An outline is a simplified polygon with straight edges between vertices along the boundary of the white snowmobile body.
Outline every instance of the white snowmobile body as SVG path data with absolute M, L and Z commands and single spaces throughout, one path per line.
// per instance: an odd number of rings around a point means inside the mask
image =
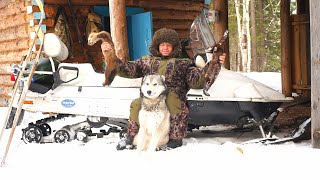
M 32 102 L 23 106 L 23 110 L 50 113 L 57 113 L 92 116 L 108 117 L 128 119 L 129 115 L 129 110 L 131 101 L 139 96 L 139 88 L 141 81 L 140 79 L 131 79 L 123 78 L 116 76 L 114 84 L 123 80 L 123 86 L 116 85 L 106 86 L 102 86 L 102 82 L 104 81 L 104 74 L 95 72 L 91 64 L 87 63 L 81 64 L 61 63 L 59 66 L 60 70 L 58 73 L 60 74 L 60 79 L 65 80 L 75 79 L 69 82 L 60 84 L 56 88 L 52 88 L 42 94 L 38 92 L 43 92 L 41 85 L 37 84 L 36 88 L 33 88 L 33 92 L 29 90 L 26 99 L 27 102 Z M 63 68 L 74 67 L 79 70 L 67 70 Z M 35 85 L 35 81 L 31 86 L 31 87 Z
M 69 114 L 104 117 L 128 119 L 130 106 L 131 101 L 139 97 L 141 81 L 141 78 L 135 79 L 124 78 L 116 76 L 114 80 L 110 86 L 101 86 L 104 79 L 104 74 L 95 72 L 91 64 L 87 63 L 83 64 L 59 63 L 59 70 L 54 74 L 59 74 L 59 79 L 67 83 L 56 84 L 56 82 L 45 94 L 38 83 L 38 88 L 32 88 L 37 82 L 32 83 L 30 89 L 34 89 L 27 94 L 26 102 L 30 103 L 23 106 L 24 110 L 48 113 L 58 113 Z M 253 109 L 265 112 L 250 112 L 249 116 L 253 117 L 255 116 L 260 119 L 269 115 L 280 106 L 282 102 L 289 101 L 293 98 L 287 98 L 280 93 L 265 85 L 247 77 L 239 73 L 224 69 L 223 68 L 215 82 L 209 90 L 210 96 L 204 95 L 202 89 L 193 89 L 189 90 L 187 97 L 190 108 L 191 118 L 199 116 L 212 122 L 205 122 L 204 125 L 215 124 L 221 123 L 219 118 L 230 119 L 230 122 L 223 122 L 227 124 L 233 124 L 238 118 L 251 110 L 244 107 L 242 109 L 235 109 L 235 107 L 239 107 L 239 103 L 246 104 L 250 106 L 254 105 Z M 271 109 L 265 109 L 267 104 L 272 106 Z M 202 122 L 196 123 L 197 120 L 192 120 L 196 125 Z M 245 111 L 240 113 L 237 111 Z M 214 113 L 218 113 L 216 117 Z M 231 115 L 233 117 L 227 118 Z M 204 118 L 206 116 L 210 117 Z
M 56 115 L 63 114 L 81 116 L 86 116 L 89 123 L 92 120 L 100 124 L 107 124 L 114 125 L 125 131 L 128 123 L 131 102 L 140 96 L 140 88 L 142 78 L 132 79 L 124 78 L 116 76 L 110 86 L 102 86 L 104 79 L 104 74 L 95 72 L 91 64 L 87 63 L 82 64 L 62 63 L 58 66 L 53 64 L 51 59 L 41 59 L 40 66 L 42 61 L 51 65 L 51 72 L 36 71 L 32 82 L 25 99 L 25 103 L 22 108 L 26 111 L 47 113 Z M 190 110 L 189 127 L 190 130 L 202 126 L 210 126 L 219 124 L 226 125 L 231 125 L 242 128 L 250 124 L 254 124 L 260 126 L 266 122 L 271 124 L 275 118 L 267 120 L 280 106 L 284 102 L 293 100 L 290 98 L 286 98 L 280 93 L 263 84 L 238 73 L 222 69 L 217 79 L 208 91 L 210 96 L 203 95 L 203 89 L 191 89 L 187 94 L 187 102 Z M 38 125 L 30 124 L 24 131 L 23 136 L 27 142 L 39 142 L 44 139 L 41 136 L 37 139 L 27 136 L 36 129 L 40 130 L 43 125 L 41 121 L 36 123 Z M 62 130 L 54 134 L 54 141 L 59 142 L 60 139 L 63 142 L 71 139 L 72 133 Z M 260 128 L 263 137 L 266 136 L 264 130 Z M 53 82 L 52 84 L 43 84 L 48 81 Z

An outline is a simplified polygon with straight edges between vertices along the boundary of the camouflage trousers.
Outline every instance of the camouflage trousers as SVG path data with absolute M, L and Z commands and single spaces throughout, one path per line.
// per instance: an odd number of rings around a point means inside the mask
M 167 104 L 170 114 L 170 126 L 169 139 L 175 140 L 182 139 L 187 135 L 188 124 L 189 114 L 189 110 L 185 102 L 180 101 L 175 94 L 176 93 L 170 93 L 169 91 L 169 94 L 167 98 Z M 139 122 L 138 118 L 139 112 L 141 108 L 141 98 L 140 98 L 133 100 L 130 107 L 130 116 L 128 130 L 128 135 L 133 138 L 138 132 L 139 128 Z

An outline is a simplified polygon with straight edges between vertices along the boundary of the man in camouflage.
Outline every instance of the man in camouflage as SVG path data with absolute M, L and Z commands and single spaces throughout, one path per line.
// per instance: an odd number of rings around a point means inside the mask
M 169 90 L 167 100 L 167 105 L 170 112 L 170 126 L 169 141 L 166 147 L 175 148 L 182 145 L 182 139 L 186 137 L 187 133 L 189 114 L 189 110 L 186 103 L 187 102 L 186 95 L 190 88 L 202 88 L 205 83 L 204 78 L 205 72 L 195 66 L 193 62 L 188 58 L 179 58 L 181 53 L 181 48 L 179 38 L 177 32 L 170 29 L 162 28 L 155 32 L 152 42 L 149 49 L 151 55 L 144 56 L 134 61 L 131 61 L 127 63 L 120 63 L 118 70 L 118 75 L 123 77 L 132 78 L 137 78 L 152 74 L 158 74 L 165 77 L 165 83 Z M 141 98 L 137 98 L 131 103 L 130 110 L 130 114 L 128 130 L 126 139 L 120 141 L 117 146 L 118 151 L 124 149 L 132 144 L 133 140 L 139 129 L 138 117 L 139 111 L 141 108 Z M 103 43 L 101 46 L 103 52 L 107 51 L 111 48 L 108 43 Z M 223 62 L 225 57 L 218 58 Z

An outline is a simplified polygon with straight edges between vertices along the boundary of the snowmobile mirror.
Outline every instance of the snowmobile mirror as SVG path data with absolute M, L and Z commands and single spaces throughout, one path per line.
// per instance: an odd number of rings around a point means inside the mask
M 54 89 L 63 83 L 67 83 L 72 81 L 78 78 L 79 74 L 79 69 L 76 67 L 64 66 L 60 66 L 56 72 L 54 74 L 54 83 L 52 89 Z

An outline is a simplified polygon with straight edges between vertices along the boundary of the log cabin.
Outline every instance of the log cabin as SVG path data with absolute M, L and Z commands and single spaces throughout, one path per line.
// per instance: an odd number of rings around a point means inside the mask
M 126 17 L 121 17 L 119 10 L 115 10 L 116 26 L 118 31 L 114 31 L 116 42 L 120 41 L 120 45 L 126 43 L 127 51 L 123 53 L 129 54 L 129 48 L 132 52 L 131 59 L 135 59 L 148 50 L 144 44 L 150 45 L 153 33 L 160 28 L 164 27 L 174 29 L 178 32 L 181 39 L 187 37 L 189 32 L 189 28 L 195 17 L 199 15 L 203 9 L 208 7 L 203 0 L 165 0 L 161 1 L 155 0 L 123 0 L 115 2 L 116 6 L 125 6 L 122 11 Z M 10 81 L 10 65 L 20 63 L 21 59 L 27 52 L 34 34 L 36 24 L 39 23 L 40 15 L 39 8 L 35 0 L 0 0 L 0 7 L 1 20 L 0 25 L 0 106 L 6 106 L 9 99 L 9 94 L 14 83 Z M 73 21 L 70 7 L 67 0 L 41 0 L 44 4 L 45 18 L 41 27 L 45 33 L 49 33 L 54 32 L 55 17 L 59 6 L 63 6 L 66 12 L 68 19 L 67 19 L 73 42 L 73 51 L 74 57 L 63 62 L 73 62 L 78 63 L 91 62 L 97 71 L 103 71 L 102 54 L 100 48 L 100 43 L 93 46 L 86 45 L 85 32 L 85 24 L 89 12 L 94 12 L 100 15 L 105 29 L 110 32 L 110 21 L 109 0 L 92 0 L 88 1 L 80 0 L 71 0 L 72 6 L 75 13 L 75 19 L 80 31 L 81 37 L 89 58 L 87 60 L 83 54 L 83 50 L 78 38 L 76 27 Z M 144 37 L 138 36 L 132 36 L 133 31 L 142 31 L 138 25 L 144 24 Z M 126 25 L 128 30 L 125 29 L 125 35 L 121 34 L 117 35 L 120 26 Z M 132 47 L 139 47 L 144 52 L 133 53 Z M 140 43 L 133 46 L 134 41 Z M 145 47 L 141 48 L 141 44 Z
M 148 44 L 151 40 L 153 32 L 163 27 L 175 29 L 179 34 L 180 38 L 182 39 L 188 36 L 190 26 L 196 16 L 204 9 L 208 9 L 208 3 L 212 3 L 213 9 L 220 12 L 219 21 L 214 24 L 215 36 L 217 38 L 222 37 L 224 30 L 228 29 L 228 0 L 217 0 L 213 1 L 207 0 L 114 0 L 71 0 L 76 21 L 73 21 L 70 6 L 67 0 L 41 0 L 44 6 L 45 15 L 45 19 L 41 28 L 46 34 L 54 31 L 55 18 L 59 6 L 64 7 L 68 16 L 68 24 L 70 27 L 71 35 L 73 42 L 73 51 L 74 57 L 64 61 L 67 62 L 80 63 L 91 62 L 97 71 L 103 71 L 102 55 L 100 51 L 100 44 L 90 47 L 83 43 L 89 58 L 85 58 L 80 40 L 84 37 L 85 22 L 89 12 L 95 12 L 102 18 L 103 26 L 106 30 L 110 31 L 118 46 L 118 50 L 117 55 L 128 56 L 133 59 L 146 53 Z M 280 0 L 281 17 L 281 59 L 282 93 L 286 96 L 291 96 L 293 92 L 309 97 L 311 96 L 312 106 L 312 118 L 320 119 L 318 114 L 319 110 L 319 81 L 314 78 L 319 77 L 320 71 L 319 64 L 319 42 L 320 26 L 317 20 L 319 16 L 319 11 L 315 8 L 320 6 L 318 1 L 301 0 L 297 0 L 297 15 L 290 15 L 290 0 Z M 34 36 L 35 26 L 39 21 L 39 8 L 35 0 L 0 0 L 0 106 L 6 106 L 10 98 L 9 94 L 11 91 L 14 82 L 10 81 L 10 65 L 20 63 L 21 59 L 27 52 Z M 137 24 L 143 24 L 147 26 L 144 30 L 145 39 L 138 37 L 132 36 L 132 32 L 140 28 Z M 320 127 L 320 121 L 313 121 L 313 126 L 317 127 L 312 130 L 315 134 Z M 142 52 L 132 49 L 135 46 L 139 47 L 143 45 Z M 320 138 L 316 138 L 315 146 L 319 147 Z M 77 34 L 76 26 L 78 26 L 82 37 Z M 110 21 L 114 21 L 114 27 L 111 27 Z M 228 59 L 225 66 L 230 67 Z M 141 44 L 137 44 L 132 45 L 135 41 Z M 120 31 L 119 28 L 123 28 L 123 24 L 125 28 Z

